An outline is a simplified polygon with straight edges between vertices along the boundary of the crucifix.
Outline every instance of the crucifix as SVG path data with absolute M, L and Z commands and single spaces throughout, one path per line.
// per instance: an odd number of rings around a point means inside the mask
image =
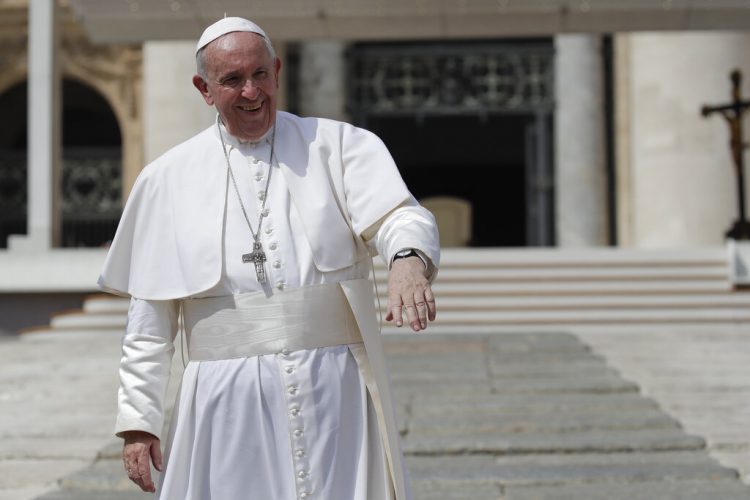
M 744 113 L 750 108 L 750 101 L 740 99 L 740 90 L 742 77 L 740 71 L 735 68 L 730 75 L 732 83 L 732 102 L 714 106 L 703 106 L 701 112 L 704 117 L 718 112 L 723 116 L 730 128 L 730 145 L 735 169 L 738 193 L 739 217 L 732 227 L 726 233 L 727 238 L 738 240 L 750 240 L 750 222 L 746 219 L 745 198 L 744 153 L 747 143 L 743 142 L 743 132 L 742 121 Z
M 259 241 L 253 243 L 253 251 L 250 253 L 241 255 L 243 263 L 254 262 L 257 278 L 259 283 L 263 285 L 266 281 L 266 277 L 264 265 L 266 258 L 265 254 Z

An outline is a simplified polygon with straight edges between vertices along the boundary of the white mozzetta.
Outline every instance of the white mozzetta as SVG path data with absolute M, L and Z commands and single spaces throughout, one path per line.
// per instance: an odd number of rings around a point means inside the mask
M 107 291 L 127 294 L 146 299 L 161 300 L 191 296 L 209 289 L 219 282 L 222 269 L 221 253 L 227 196 L 230 192 L 226 164 L 221 152 L 221 144 L 216 127 L 212 126 L 197 136 L 170 151 L 145 168 L 138 179 L 125 209 L 100 279 L 100 286 Z M 275 161 L 286 184 L 303 229 L 316 268 L 322 272 L 344 269 L 360 261 L 367 252 L 360 239 L 355 239 L 396 207 L 413 199 L 406 188 L 390 155 L 381 141 L 371 133 L 344 123 L 321 119 L 297 117 L 288 113 L 278 112 Z M 416 247 L 438 264 L 439 252 L 436 242 L 423 249 L 423 243 L 393 236 L 387 248 Z M 236 162 L 235 171 L 248 161 L 237 149 L 229 161 Z M 266 225 L 263 231 L 273 231 L 273 226 Z

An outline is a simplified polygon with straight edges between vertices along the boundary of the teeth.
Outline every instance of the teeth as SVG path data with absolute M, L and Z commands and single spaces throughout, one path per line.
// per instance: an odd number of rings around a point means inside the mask
M 245 111 L 255 111 L 261 108 L 261 106 L 260 104 L 254 107 L 248 106 L 241 106 L 241 109 Z

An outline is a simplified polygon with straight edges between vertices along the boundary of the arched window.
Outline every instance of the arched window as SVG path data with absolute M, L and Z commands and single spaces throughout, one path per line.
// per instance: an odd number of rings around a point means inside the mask
M 62 232 L 61 245 L 65 247 L 93 247 L 105 245 L 112 239 L 121 211 L 122 160 L 121 135 L 117 120 L 107 101 L 93 88 L 77 80 L 65 79 L 63 83 L 62 138 Z M 0 131 L 0 248 L 7 246 L 7 235 L 26 233 L 27 179 L 27 84 L 22 82 L 0 95 L 0 107 L 12 119 Z

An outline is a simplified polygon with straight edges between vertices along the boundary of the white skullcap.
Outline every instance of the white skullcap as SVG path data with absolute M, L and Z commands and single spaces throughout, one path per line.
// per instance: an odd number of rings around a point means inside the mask
M 266 33 L 256 24 L 246 19 L 238 17 L 226 17 L 214 23 L 205 29 L 197 44 L 196 53 L 211 42 L 224 35 L 233 32 L 251 32 L 259 35 L 268 40 Z

